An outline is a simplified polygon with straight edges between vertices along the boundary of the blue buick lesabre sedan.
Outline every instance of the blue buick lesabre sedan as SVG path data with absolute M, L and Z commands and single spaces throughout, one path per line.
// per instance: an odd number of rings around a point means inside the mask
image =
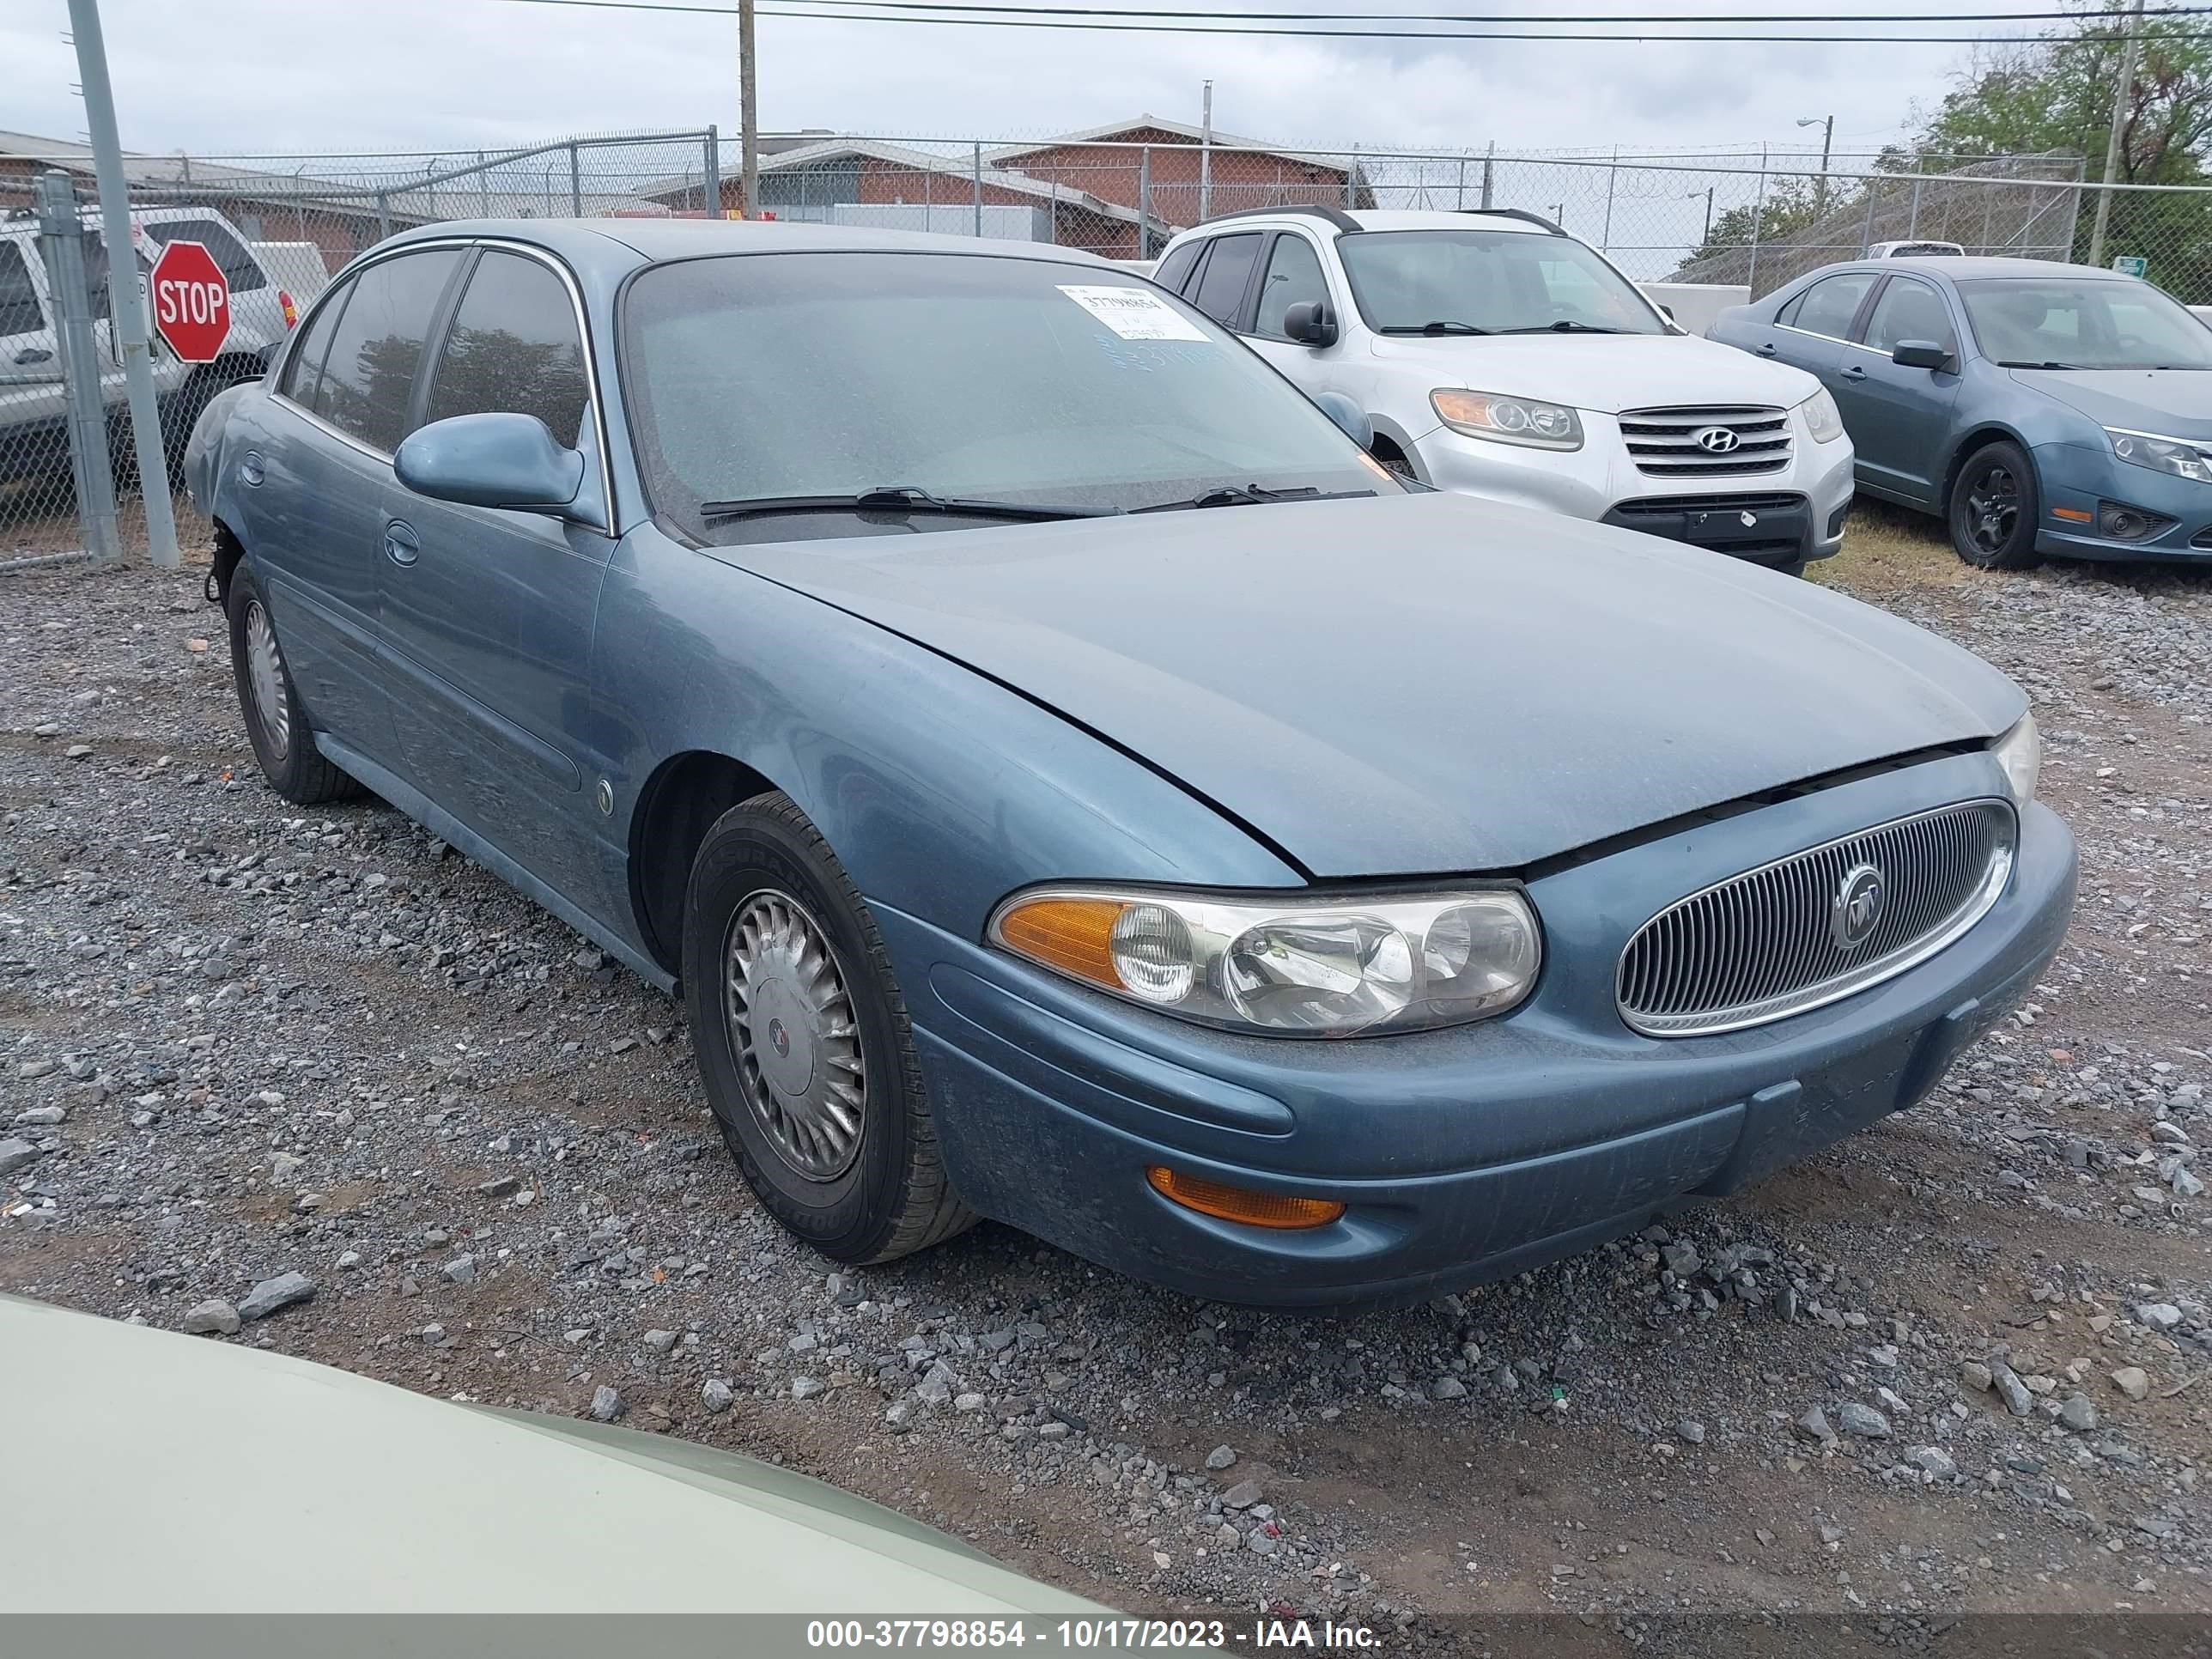
M 2032 982 L 2063 934 L 2075 885 L 2069 833 L 2034 797 L 2040 745 L 2018 688 L 1932 635 L 1820 587 L 1630 532 L 1402 486 L 1236 338 L 1139 276 L 1060 248 L 794 226 L 636 221 L 447 224 L 383 243 L 334 280 L 264 380 L 224 395 L 194 434 L 190 484 L 218 526 L 216 571 L 248 732 L 270 785 L 301 804 L 373 789 L 685 1002 L 708 1097 L 751 1188 L 792 1232 L 841 1261 L 886 1261 L 991 1216 L 1131 1274 L 1229 1301 L 1320 1306 L 1422 1297 L 1570 1253 L 1743 1183 L 1913 1101 Z
M 2212 331 L 2162 289 L 2114 271 L 2036 259 L 1952 257 L 1880 260 L 1822 267 L 1753 304 L 1722 313 L 1709 337 L 1814 372 L 1832 393 L 1854 446 L 1859 490 L 1942 517 L 1958 556 L 1981 568 L 2021 568 L 2046 557 L 2212 562 Z

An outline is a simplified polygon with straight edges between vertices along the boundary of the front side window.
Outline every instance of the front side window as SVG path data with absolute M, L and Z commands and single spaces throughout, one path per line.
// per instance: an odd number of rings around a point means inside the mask
M 331 336 L 353 290 L 350 280 L 327 294 L 287 359 L 279 389 L 281 394 L 304 408 L 313 408 Z
M 1875 272 L 1842 272 L 1815 283 L 1794 301 L 1796 310 L 1790 325 L 1801 330 L 1839 339 L 1848 338 L 1852 321 L 1876 277 Z
M 2086 369 L 2212 368 L 2212 331 L 2171 297 L 2146 283 L 2125 279 L 2033 277 L 1975 280 L 1957 284 L 1972 333 L 1982 354 L 2003 366 Z
M 1287 339 L 1283 325 L 1285 313 L 1291 305 L 1311 301 L 1326 302 L 1329 297 L 1326 280 L 1316 250 L 1304 236 L 1285 232 L 1276 237 L 1262 280 L 1255 320 L 1255 333 L 1273 339 Z
M 563 447 L 575 445 L 589 396 L 583 347 L 569 291 L 556 271 L 532 258 L 489 249 L 471 275 L 434 370 L 424 415 L 426 422 L 465 414 L 494 411 L 519 412 L 539 418 Z
M 1238 314 L 1261 239 L 1257 233 L 1225 236 L 1217 240 L 1192 296 L 1194 304 L 1213 319 L 1232 328 L 1239 325 Z
M 362 272 L 334 330 L 313 407 L 324 420 L 374 449 L 390 453 L 405 434 L 407 413 L 416 369 L 439 303 L 462 255 L 458 249 L 434 249 L 381 259 Z
M 266 274 L 231 230 L 217 220 L 207 219 L 144 223 L 143 228 L 144 237 L 161 246 L 178 240 L 202 243 L 221 270 L 233 294 L 255 292 L 267 286 Z
M 1868 321 L 1865 345 L 1887 354 L 1905 341 L 1932 342 L 1955 352 L 1955 339 L 1945 303 L 1934 289 L 1918 282 L 1893 278 L 1879 298 Z
M 1327 417 L 1231 335 L 1151 284 L 1121 272 L 1038 259 L 948 254 L 807 252 L 703 258 L 648 268 L 628 284 L 622 318 L 623 388 L 642 471 L 656 507 L 690 535 L 720 540 L 896 533 L 975 526 L 975 520 L 830 512 L 793 515 L 706 510 L 706 503 L 746 503 L 908 489 L 971 501 L 1064 503 L 1098 513 L 1185 501 L 1213 489 L 1395 494 L 1396 489 Z
M 1344 234 L 1336 245 L 1360 312 L 1370 328 L 1383 333 L 1459 332 L 1537 333 L 1544 331 L 1665 334 L 1666 322 L 1638 290 L 1594 251 L 1571 238 L 1534 232 L 1457 229 Z
M 21 246 L 13 241 L 0 241 L 0 337 L 43 331 L 47 325 Z

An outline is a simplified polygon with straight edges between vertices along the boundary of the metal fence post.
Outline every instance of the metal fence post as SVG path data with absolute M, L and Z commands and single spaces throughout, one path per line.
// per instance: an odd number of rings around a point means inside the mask
M 1139 244 L 1136 256 L 1139 260 L 1150 258 L 1151 232 L 1150 228 L 1151 146 L 1146 143 L 1140 149 L 1138 189 Z
M 1906 235 L 1908 240 L 1917 237 L 1923 190 L 1923 179 L 1917 174 L 1914 178 L 1910 208 L 1910 213 Z
M 1483 163 L 1480 187 L 1480 207 L 1486 211 L 1492 206 L 1493 167 L 1496 145 L 1494 139 L 1489 142 Z
M 43 171 L 37 180 L 40 240 L 53 301 L 56 340 L 63 372 L 68 434 L 80 525 L 87 551 L 103 563 L 120 557 L 117 505 L 93 328 L 93 316 L 82 246 L 82 228 L 70 176 L 60 169 Z
M 1614 149 L 1607 175 L 1607 187 L 1601 242 L 1601 252 L 1608 252 L 1620 161 L 1620 152 L 1617 145 Z
M 492 213 L 489 172 L 485 164 L 485 153 L 481 149 L 477 152 L 477 161 L 479 172 L 479 204 L 481 216 L 487 218 L 493 216 Z
M 1768 151 L 1765 146 L 1762 146 L 1760 168 L 1754 203 L 1747 283 L 1753 299 L 1759 297 L 1756 287 L 1756 271 L 1763 223 L 1764 201 L 1767 183 Z
M 1861 258 L 1866 257 L 1870 249 L 1878 196 L 1878 179 L 1870 176 L 1866 181 L 1868 202 L 1862 236 Z
M 582 217 L 582 206 L 579 148 L 577 143 L 573 140 L 568 145 L 569 173 L 571 216 L 579 218 Z
M 1464 211 L 1465 203 L 1467 159 L 1464 154 L 1458 158 L 1455 208 Z
M 706 131 L 704 140 L 707 191 L 706 210 L 710 218 L 721 218 L 723 211 L 719 153 L 719 137 L 717 125 L 710 124 Z
M 982 175 L 982 151 L 980 141 L 973 144 L 972 161 L 974 234 L 980 238 L 983 234 L 983 215 L 984 201 Z
M 377 214 L 379 223 L 379 240 L 387 238 L 391 234 L 388 193 L 380 191 L 376 196 Z
M 1347 210 L 1357 205 L 1357 184 L 1359 163 L 1359 148 L 1356 143 L 1352 147 L 1350 163 L 1346 172 L 1345 189 L 1346 192 L 1345 206 Z
M 1978 251 L 1985 256 L 1988 252 L 1995 197 L 1994 187 L 1983 190 L 1984 210 L 1981 235 Z

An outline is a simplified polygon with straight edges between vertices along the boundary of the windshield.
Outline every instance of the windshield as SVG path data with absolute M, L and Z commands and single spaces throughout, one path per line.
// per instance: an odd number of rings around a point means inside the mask
M 2212 331 L 2164 292 L 2146 283 L 2131 280 L 2084 278 L 2031 278 L 1963 281 L 1956 284 L 1982 355 L 2008 366 L 2093 369 L 2212 368 Z
M 839 511 L 836 498 L 890 490 L 925 491 L 946 501 L 1052 504 L 1110 512 L 1190 499 L 1221 488 L 1396 494 L 1398 488 L 1327 416 L 1233 337 L 1148 283 L 1116 270 L 1038 259 L 951 254 L 831 252 L 711 258 L 648 268 L 631 283 L 623 305 L 623 371 L 647 481 L 656 507 L 698 537 L 761 539 L 972 527 L 976 515 L 901 511 L 896 500 Z M 732 511 L 744 503 L 809 500 L 789 512 Z
M 1432 323 L 1459 324 L 1489 332 L 1601 331 L 1658 335 L 1667 331 L 1664 320 L 1636 288 L 1589 247 L 1569 237 L 1526 232 L 1455 228 L 1393 232 L 1346 233 L 1336 242 L 1362 316 L 1376 331 L 1417 333 Z

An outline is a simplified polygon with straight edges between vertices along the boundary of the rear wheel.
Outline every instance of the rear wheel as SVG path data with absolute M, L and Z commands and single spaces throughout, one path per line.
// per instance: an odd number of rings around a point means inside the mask
M 264 778 L 277 793 L 297 805 L 313 805 L 354 797 L 363 792 L 358 782 L 325 757 L 317 747 L 295 684 L 285 662 L 273 621 L 248 571 L 242 565 L 232 575 L 227 602 L 234 678 L 248 737 Z
M 787 1231 L 835 1260 L 857 1264 L 890 1261 L 953 1236 L 975 1219 L 954 1193 L 945 1173 L 902 999 L 884 948 L 859 893 L 823 839 L 788 797 L 772 792 L 732 807 L 708 831 L 695 860 L 685 902 L 682 969 L 687 1010 L 709 1103 L 750 1187 Z
M 1968 457 L 1954 479 L 1947 518 L 1954 550 L 1963 562 L 1984 569 L 2023 569 L 2040 562 L 2033 545 L 2040 507 L 2033 463 L 2017 445 L 2001 440 L 1986 445 Z

